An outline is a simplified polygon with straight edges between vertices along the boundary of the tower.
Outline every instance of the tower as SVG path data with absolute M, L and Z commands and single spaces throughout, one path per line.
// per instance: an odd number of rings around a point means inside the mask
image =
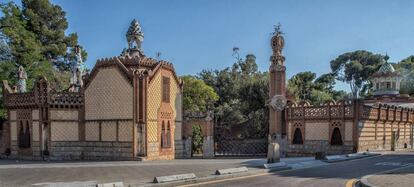
M 285 95 L 286 89 L 285 82 L 286 72 L 286 68 L 284 64 L 285 58 L 282 54 L 282 52 L 284 45 L 284 39 L 281 32 L 280 23 L 275 27 L 275 31 L 271 40 L 271 45 L 273 54 L 270 58 L 271 63 L 269 71 L 270 77 L 270 83 L 269 96 L 270 100 L 268 104 L 270 106 L 269 117 L 269 135 L 274 139 L 281 136 L 285 131 L 284 118 L 284 109 L 286 105 L 287 101 Z

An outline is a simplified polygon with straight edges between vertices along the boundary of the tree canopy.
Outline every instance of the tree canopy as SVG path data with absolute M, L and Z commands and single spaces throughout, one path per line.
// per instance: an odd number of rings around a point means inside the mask
M 199 73 L 197 77 L 213 88 L 219 97 L 218 101 L 214 103 L 214 107 L 216 124 L 221 125 L 237 125 L 245 127 L 241 134 L 236 135 L 239 137 L 262 137 L 267 133 L 268 123 L 268 109 L 266 106 L 266 101 L 269 97 L 268 96 L 269 90 L 268 86 L 269 80 L 269 76 L 267 72 L 260 72 L 257 67 L 255 55 L 250 54 L 246 55 L 246 59 L 236 58 L 236 62 L 230 67 L 225 68 L 221 70 L 204 70 Z
M 347 97 L 347 93 L 344 91 L 340 91 L 334 90 L 335 80 L 334 75 L 330 73 L 321 75 L 320 77 L 316 78 L 316 74 L 307 70 L 306 72 L 301 72 L 293 76 L 288 81 L 287 87 L 288 91 L 293 97 L 296 102 L 306 101 L 313 105 L 319 105 L 329 101 L 345 99 Z
M 69 62 L 75 57 L 71 48 L 78 44 L 78 38 L 76 33 L 65 34 L 68 24 L 65 13 L 60 6 L 52 4 L 47 0 L 22 0 L 22 5 L 19 6 L 12 2 L 0 4 L 0 8 L 3 14 L 0 18 L 0 53 L 0 80 L 7 80 L 12 84 L 17 83 L 17 70 L 20 65 L 24 67 L 28 75 L 27 86 L 29 90 L 32 88 L 34 80 L 39 76 L 45 76 L 50 82 L 52 89 L 60 90 L 67 87 L 69 83 Z M 82 57 L 86 60 L 87 53 L 82 49 Z M 4 112 L 0 116 L 5 116 Z M 4 111 L 3 106 L 0 109 Z
M 184 82 L 183 95 L 183 105 L 184 111 L 188 111 L 193 112 L 198 111 L 202 112 L 206 112 L 210 109 L 213 109 L 213 106 L 214 102 L 218 100 L 218 96 L 216 92 L 215 92 L 213 88 L 207 85 L 201 80 L 193 76 L 188 75 L 186 76 L 181 77 Z
M 395 64 L 396 70 L 400 72 L 403 77 L 403 79 L 401 83 L 401 87 L 400 92 L 402 94 L 408 94 L 412 96 L 414 96 L 414 56 L 412 55 L 400 61 L 399 63 Z
M 354 98 L 359 98 L 357 97 L 362 96 L 366 93 L 361 92 L 361 90 L 366 91 L 370 90 L 369 78 L 377 71 L 379 67 L 383 62 L 383 56 L 379 54 L 374 54 L 368 51 L 360 50 L 352 52 L 348 52 L 338 56 L 338 57 L 330 62 L 332 73 L 335 77 L 338 80 L 349 84 L 351 89 L 352 94 Z

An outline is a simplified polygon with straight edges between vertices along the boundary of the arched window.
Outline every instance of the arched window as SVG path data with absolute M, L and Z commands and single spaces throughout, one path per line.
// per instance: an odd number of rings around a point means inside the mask
M 25 136 L 25 142 L 26 148 L 32 147 L 31 146 L 31 136 L 29 124 L 29 121 L 26 121 L 26 125 Z
M 293 144 L 303 144 L 302 134 L 300 128 L 296 128 L 294 132 L 293 140 Z
M 167 139 L 166 137 L 167 143 L 167 147 L 171 147 L 171 132 L 170 127 L 170 123 L 168 120 L 167 125 L 167 133 L 166 131 Z
M 165 126 L 164 121 L 162 121 L 161 136 L 161 146 L 162 148 L 166 147 L 166 143 L 165 138 L 166 140 L 165 135 Z
M 334 128 L 331 139 L 331 145 L 343 145 L 342 137 L 340 131 L 338 127 Z
M 19 140 L 18 145 L 21 149 L 22 147 L 23 149 L 25 140 L 24 135 L 24 130 L 23 121 L 20 121 L 19 129 L 18 140 Z

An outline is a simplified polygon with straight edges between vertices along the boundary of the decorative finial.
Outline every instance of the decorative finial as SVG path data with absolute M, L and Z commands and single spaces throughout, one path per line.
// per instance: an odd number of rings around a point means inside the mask
M 278 25 L 275 25 L 275 31 L 273 32 L 273 36 L 271 40 L 271 46 L 273 50 L 274 55 L 277 56 L 282 56 L 282 51 L 284 47 L 284 39 L 282 35 L 283 34 L 284 34 L 281 30 L 281 25 L 279 22 Z
M 275 32 L 274 30 L 273 35 L 279 35 L 284 34 L 281 30 L 281 26 L 280 22 L 276 25 L 274 25 Z
M 384 57 L 385 62 L 387 63 L 389 59 L 389 57 L 387 53 L 386 54 Z
M 128 43 L 129 49 L 138 49 L 139 51 L 143 50 L 141 48 L 141 45 L 144 39 L 144 34 L 139 23 L 135 18 L 131 23 L 129 28 L 126 34 L 127 41 Z M 135 46 L 132 44 L 135 43 Z
M 18 79 L 19 79 L 17 87 L 17 92 L 21 93 L 26 92 L 26 83 L 27 75 L 23 67 L 23 66 L 20 65 L 18 69 Z

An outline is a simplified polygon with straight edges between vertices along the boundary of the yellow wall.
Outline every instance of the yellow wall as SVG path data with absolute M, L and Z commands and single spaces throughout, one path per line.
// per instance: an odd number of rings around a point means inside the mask
M 132 86 L 128 81 L 120 72 L 117 68 L 113 67 L 108 68 L 100 68 L 98 72 L 95 77 L 89 85 L 85 91 L 85 120 L 104 119 L 133 119 L 133 90 Z
M 305 140 L 329 140 L 329 124 L 326 122 L 311 122 L 313 123 L 307 122 L 305 128 Z
M 53 122 L 52 120 L 51 125 L 51 140 L 54 141 L 78 141 L 79 139 L 78 127 L 78 123 L 76 122 Z
M 99 141 L 99 123 L 95 122 L 88 122 L 86 123 L 85 124 L 85 140 L 88 141 Z

